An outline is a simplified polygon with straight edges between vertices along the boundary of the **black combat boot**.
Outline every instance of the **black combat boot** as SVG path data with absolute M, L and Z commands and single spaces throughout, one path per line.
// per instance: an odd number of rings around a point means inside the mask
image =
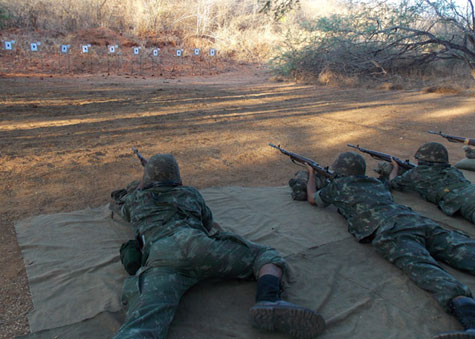
M 475 300 L 469 297 L 460 297 L 454 298 L 451 302 L 451 308 L 454 314 L 457 319 L 462 325 L 464 327 L 464 331 L 455 331 L 443 333 L 437 335 L 432 339 L 475 339 Z
M 314 338 L 324 331 L 325 327 L 325 322 L 322 316 L 318 313 L 306 308 L 284 301 L 280 299 L 280 279 L 272 275 L 263 275 L 258 281 L 256 300 L 256 304 L 250 309 L 250 314 L 252 325 L 256 328 L 264 330 L 281 332 L 296 338 L 303 339 L 309 339 Z

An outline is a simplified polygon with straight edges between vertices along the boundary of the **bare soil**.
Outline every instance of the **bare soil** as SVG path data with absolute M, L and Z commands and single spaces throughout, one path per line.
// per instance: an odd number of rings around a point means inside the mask
M 272 82 L 265 68 L 242 68 L 223 74 L 167 79 L 163 77 L 146 78 L 130 76 L 6 76 L 0 77 L 0 268 L 0 337 L 10 338 L 28 332 L 27 313 L 32 307 L 24 266 L 14 230 L 14 221 L 33 215 L 69 211 L 102 205 L 108 202 L 110 192 L 141 176 L 142 167 L 130 149 L 134 145 L 146 158 L 157 153 L 173 152 L 180 164 L 184 183 L 201 188 L 213 186 L 284 186 L 298 168 L 276 150 L 267 145 L 271 142 L 314 159 L 323 165 L 331 164 L 337 153 L 349 150 L 346 144 L 351 143 L 389 153 L 404 159 L 411 158 L 420 143 L 437 140 L 447 146 L 453 163 L 464 157 L 461 144 L 448 143 L 442 138 L 428 134 L 427 130 L 441 130 L 450 134 L 475 138 L 475 96 L 468 92 L 453 94 L 428 93 L 422 90 L 375 90 L 362 88 L 340 89 L 294 83 Z M 377 163 L 367 158 L 369 172 Z

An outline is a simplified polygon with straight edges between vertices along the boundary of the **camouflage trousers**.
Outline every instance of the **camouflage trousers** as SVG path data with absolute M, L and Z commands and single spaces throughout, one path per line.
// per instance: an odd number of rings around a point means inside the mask
M 394 226 L 388 229 L 382 227 L 376 231 L 372 244 L 387 260 L 394 264 L 410 277 L 419 287 L 432 293 L 434 297 L 445 310 L 450 313 L 450 301 L 457 296 L 466 296 L 471 297 L 471 292 L 466 286 L 458 281 L 438 264 L 437 259 L 457 269 L 475 275 L 475 240 L 460 232 L 446 230 L 431 220 L 423 217 L 417 218 L 399 218 Z
M 120 329 L 115 338 L 165 338 L 182 295 L 191 287 L 202 280 L 210 278 L 221 278 L 226 279 L 235 278 L 242 279 L 257 278 L 258 272 L 263 265 L 273 263 L 285 270 L 285 263 L 281 256 L 273 249 L 251 242 L 231 233 L 222 232 L 210 237 L 200 230 L 185 228 L 170 236 L 152 242 L 146 265 L 134 276 L 130 277 L 125 281 L 123 291 L 123 302 L 127 307 L 127 314 L 126 321 Z
M 450 212 L 450 205 L 460 206 L 459 211 L 462 216 L 471 223 L 475 224 L 475 185 L 472 184 L 466 187 L 459 189 L 454 190 L 448 194 L 444 196 L 443 200 L 439 200 L 438 204 L 441 210 L 447 215 L 452 216 L 454 212 L 446 213 L 448 204 Z

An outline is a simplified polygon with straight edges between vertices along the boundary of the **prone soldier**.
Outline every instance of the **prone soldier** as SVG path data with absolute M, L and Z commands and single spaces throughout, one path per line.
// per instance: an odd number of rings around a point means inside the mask
M 417 166 L 404 172 L 404 173 L 398 176 L 399 168 L 398 162 L 392 161 L 392 167 L 389 177 L 391 188 L 402 191 L 406 190 L 415 191 L 426 200 L 437 205 L 445 214 L 451 216 L 459 212 L 467 220 L 475 224 L 475 185 L 465 178 L 462 172 L 449 164 L 448 150 L 442 144 L 435 142 L 429 142 L 420 146 L 414 157 L 419 161 Z
M 442 333 L 433 338 L 440 339 L 475 338 L 475 302 L 469 289 L 443 269 L 436 260 L 440 260 L 453 267 L 475 275 L 475 241 L 461 232 L 446 230 L 430 219 L 422 216 L 405 206 L 394 203 L 392 196 L 386 182 L 365 175 L 366 165 L 364 158 L 358 154 L 351 152 L 346 152 L 339 155 L 331 167 L 337 176 L 323 188 L 317 187 L 314 180 L 315 172 L 313 168 L 307 165 L 309 176 L 307 184 L 307 201 L 322 208 L 332 204 L 337 207 L 339 213 L 348 221 L 348 231 L 360 242 L 370 242 L 383 257 L 407 274 L 419 287 L 432 293 L 434 297 L 447 312 L 454 315 L 464 328 L 464 331 Z
M 320 314 L 309 309 L 281 300 L 280 295 L 282 275 L 286 272 L 285 260 L 272 248 L 248 241 L 237 235 L 229 232 L 215 231 L 216 226 L 211 212 L 200 193 L 195 188 L 182 185 L 178 164 L 172 154 L 158 154 L 145 161 L 143 179 L 136 189 L 117 195 L 122 202 L 121 213 L 132 225 L 140 245 L 123 246 L 121 256 L 123 262 L 131 258 L 136 260 L 136 265 L 124 264 L 131 275 L 124 283 L 123 300 L 127 307 L 126 320 L 115 337 L 116 339 L 146 337 L 165 338 L 182 295 L 192 286 L 205 279 L 212 278 L 257 279 L 256 303 L 249 311 L 252 325 L 258 329 L 278 331 L 297 338 L 314 338 L 325 329 L 325 321 Z M 133 250 L 129 256 L 127 249 Z

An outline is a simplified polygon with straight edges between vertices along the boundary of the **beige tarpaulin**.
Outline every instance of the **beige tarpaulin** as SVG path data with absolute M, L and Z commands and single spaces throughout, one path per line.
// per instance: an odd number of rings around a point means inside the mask
M 322 312 L 329 324 L 328 329 L 320 338 L 428 338 L 441 331 L 460 328 L 455 319 L 444 313 L 428 293 L 418 288 L 397 269 L 377 254 L 370 245 L 360 244 L 348 233 L 345 220 L 339 216 L 334 208 L 320 209 L 306 203 L 291 200 L 289 187 L 263 187 L 257 188 L 226 187 L 203 189 L 202 193 L 214 214 L 215 220 L 224 227 L 252 240 L 275 247 L 285 256 L 291 267 L 292 276 L 286 299 Z M 121 243 L 131 237 L 130 228 L 117 217 L 112 218 L 107 206 L 60 214 L 38 216 L 17 223 L 16 230 L 26 266 L 34 307 L 29 316 L 31 337 L 52 338 L 111 338 L 123 319 L 120 304 L 121 284 L 126 275 L 120 264 L 118 249 Z M 169 338 L 280 338 L 281 336 L 259 332 L 248 326 L 247 309 L 252 306 L 255 293 L 255 283 L 244 281 L 207 281 L 193 288 L 184 296 L 169 334 Z M 460 218 L 451 218 L 444 215 L 433 205 L 425 202 L 415 195 L 395 193 L 395 201 L 408 205 L 440 222 L 444 227 L 457 227 L 475 237 L 475 226 Z M 475 277 L 447 268 L 453 274 L 475 291 Z M 467 172 L 466 176 L 474 182 L 475 174 Z

